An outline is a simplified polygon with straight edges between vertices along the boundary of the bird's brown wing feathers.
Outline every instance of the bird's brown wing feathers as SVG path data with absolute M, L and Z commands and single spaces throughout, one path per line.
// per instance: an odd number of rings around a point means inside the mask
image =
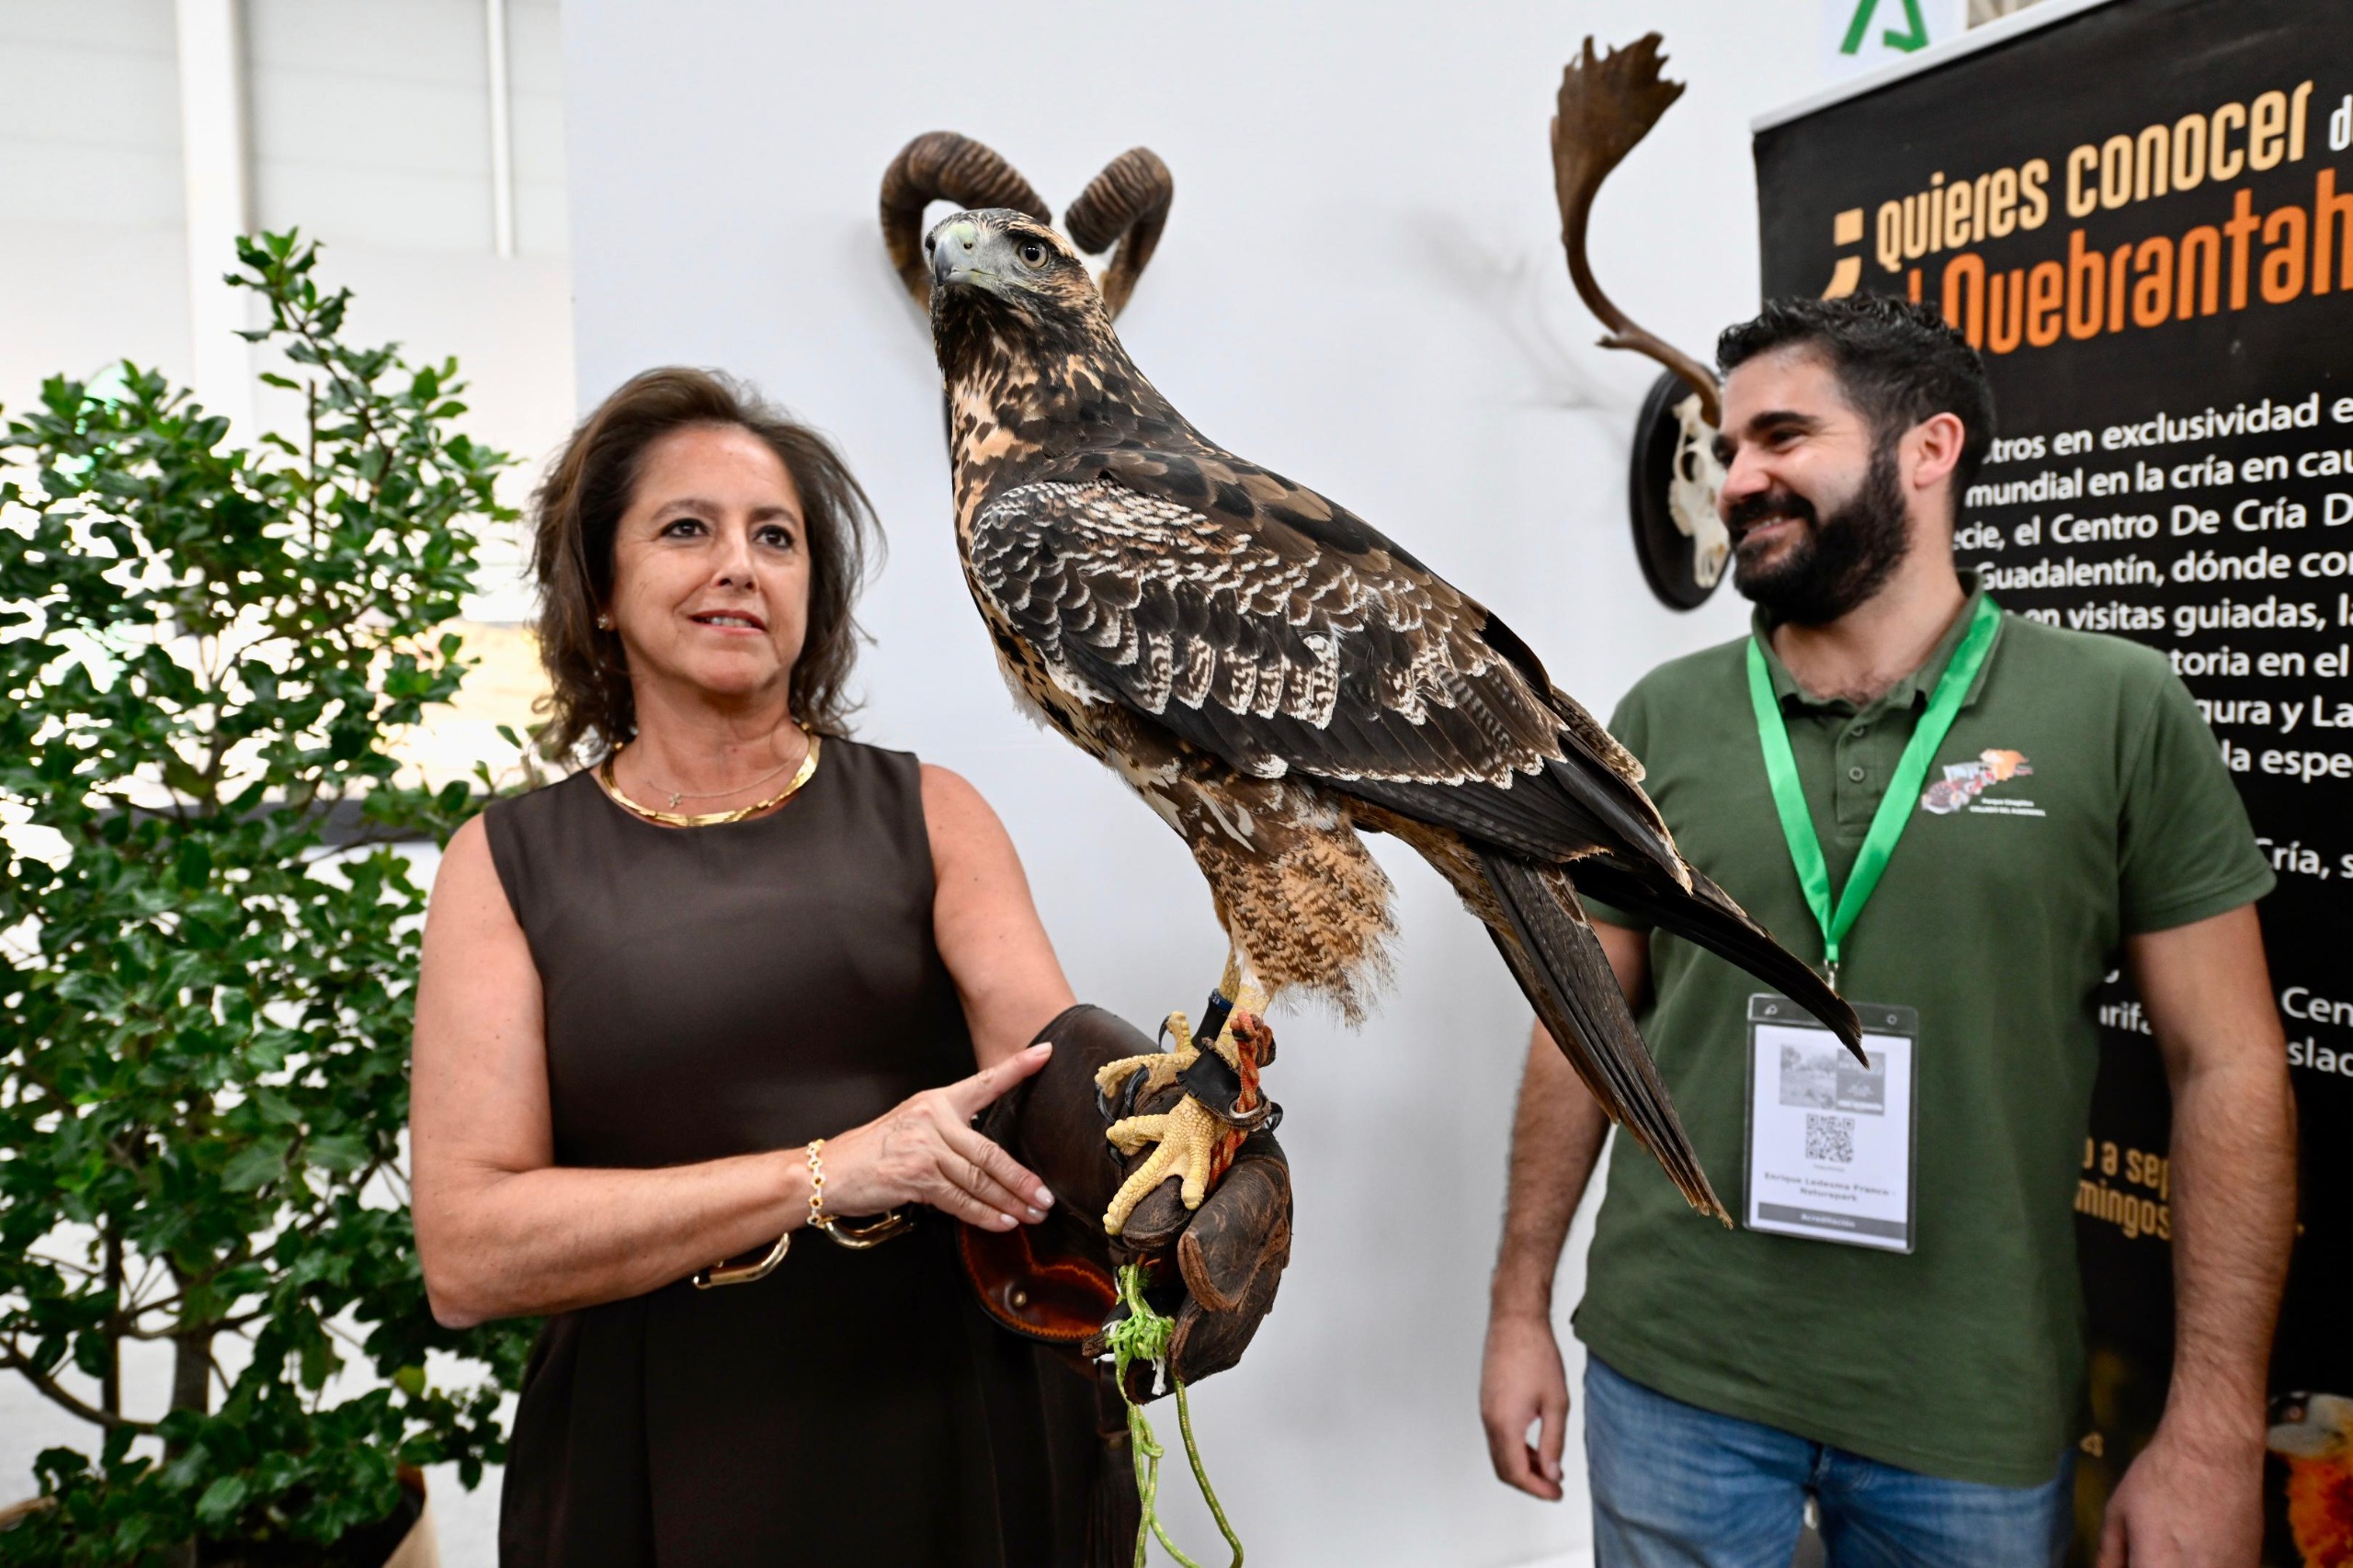
M 1298 771 L 1411 815 L 1553 862 L 1604 850 L 1654 865 L 1676 881 L 1687 875 L 1652 804 L 1615 764 L 1620 755 L 1585 713 L 1561 713 L 1540 665 L 1487 612 L 1351 515 L 1286 481 L 1230 460 L 1120 451 L 1091 456 L 989 497 L 975 515 L 968 550 L 975 585 L 1048 661 L 1245 772 L 1266 778 Z
M 1394 814 L 1594 880 L 1592 892 L 1709 947 L 1783 990 L 1851 1041 L 1859 1033 L 1851 1011 L 1813 973 L 1682 861 L 1622 752 L 1587 714 L 1557 694 L 1530 653 L 1479 607 L 1355 517 L 1262 472 L 1228 461 L 1102 452 L 989 497 L 976 512 L 968 551 L 974 585 L 1048 662 L 1102 699 L 1131 707 L 1241 771 L 1267 778 L 1297 771 Z

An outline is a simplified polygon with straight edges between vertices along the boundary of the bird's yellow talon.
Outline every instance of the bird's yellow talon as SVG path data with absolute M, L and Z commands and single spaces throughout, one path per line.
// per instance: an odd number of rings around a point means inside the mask
M 1117 1060 L 1098 1069 L 1095 1080 L 1098 1092 L 1108 1098 L 1117 1096 L 1129 1076 L 1141 1068 L 1147 1076 L 1138 1092 L 1138 1098 L 1173 1084 L 1185 1069 L 1190 1066 L 1196 1056 L 1193 1051 L 1158 1052 Z
M 1107 1137 L 1124 1157 L 1132 1157 L 1147 1144 L 1158 1141 L 1163 1135 L 1168 1118 L 1162 1115 L 1131 1117 L 1116 1123 L 1107 1131 Z
M 1118 1236 L 1136 1206 L 1173 1173 L 1180 1177 L 1180 1199 L 1188 1210 L 1197 1209 L 1204 1199 L 1225 1125 L 1188 1094 L 1165 1115 L 1131 1117 L 1108 1128 L 1106 1137 L 1126 1156 L 1131 1156 L 1151 1142 L 1158 1145 L 1116 1193 L 1103 1219 L 1106 1234 Z

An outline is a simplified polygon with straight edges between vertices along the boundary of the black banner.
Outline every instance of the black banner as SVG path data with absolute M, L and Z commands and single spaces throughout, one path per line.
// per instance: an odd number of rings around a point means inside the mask
M 2281 881 L 2261 911 L 2302 1125 L 2302 1224 L 2274 1360 L 2265 1564 L 2336 1564 L 2353 1545 L 2353 1186 L 2331 1166 L 2353 1122 L 2353 978 L 2347 892 L 2353 889 L 2353 7 L 2308 0 L 2111 0 L 1759 132 L 1756 143 L 1767 295 L 1895 291 L 1937 303 L 1983 350 L 1996 391 L 2001 441 L 1960 509 L 1958 551 L 2008 607 L 2061 625 L 2128 636 L 2166 652 L 2207 716 Z M 2076 1208 L 2091 1338 L 2089 1403 L 2076 1510 L 2086 1530 L 2162 1412 L 2171 1351 L 2167 1085 L 2139 1005 L 2113 975 L 2100 1000 L 2104 1055 Z

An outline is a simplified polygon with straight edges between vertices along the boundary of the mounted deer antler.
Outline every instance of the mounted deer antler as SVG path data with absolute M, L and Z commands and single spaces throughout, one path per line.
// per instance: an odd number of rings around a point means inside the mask
M 1173 199 L 1173 176 L 1164 162 L 1147 148 L 1136 147 L 1120 155 L 1103 169 L 1065 212 L 1065 229 L 1073 242 L 1084 252 L 1099 255 L 1117 242 L 1120 247 L 1099 282 L 1105 303 L 1114 317 L 1122 310 L 1158 243 Z
M 1001 156 L 981 142 L 953 132 L 935 131 L 915 137 L 892 160 L 884 172 L 880 193 L 881 223 L 891 261 L 916 303 L 927 309 L 931 287 L 930 271 L 922 252 L 923 214 L 931 200 L 947 199 L 967 209 L 1011 208 L 1044 222 L 1051 222 L 1051 211 L 1032 186 Z
M 1049 223 L 1052 213 L 1040 196 L 1003 157 L 977 141 L 952 132 L 934 131 L 914 138 L 893 159 L 884 173 L 880 199 L 881 227 L 892 263 L 917 304 L 927 308 L 932 280 L 922 251 L 923 216 L 929 203 L 942 199 L 966 208 L 1010 208 Z M 1122 310 L 1160 241 L 1173 198 L 1173 176 L 1165 163 L 1146 147 L 1122 153 L 1102 170 L 1067 210 L 1065 230 L 1078 249 L 1092 256 L 1119 246 L 1098 282 L 1107 307 L 1115 317 Z
M 1600 290 L 1590 268 L 1586 236 L 1592 204 L 1604 180 L 1684 91 L 1684 85 L 1661 78 L 1660 35 L 1654 32 L 1597 59 L 1592 37 L 1586 40 L 1581 56 L 1565 66 L 1551 137 L 1563 241 L 1572 279 L 1584 302 L 1612 331 L 1599 341 L 1604 347 L 1631 350 L 1654 358 L 1690 387 L 1699 397 L 1700 416 L 1712 428 L 1720 418 L 1718 382 L 1708 368 L 1631 321 Z

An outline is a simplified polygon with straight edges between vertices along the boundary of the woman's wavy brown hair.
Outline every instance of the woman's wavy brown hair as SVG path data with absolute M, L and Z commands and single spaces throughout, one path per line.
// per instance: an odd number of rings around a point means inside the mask
M 804 729 L 841 736 L 856 706 L 845 694 L 859 636 L 853 608 L 867 572 L 869 551 L 881 537 L 871 502 L 827 439 L 766 403 L 755 390 L 719 372 L 670 366 L 640 373 L 616 390 L 575 428 L 532 498 L 533 568 L 541 597 L 537 631 L 541 661 L 552 685 L 539 747 L 553 761 L 588 760 L 631 739 L 637 733 L 633 697 L 620 635 L 597 627 L 597 617 L 611 598 L 616 527 L 630 505 L 645 452 L 655 440 L 676 430 L 699 426 L 738 426 L 765 442 L 784 464 L 800 494 L 811 569 L 806 638 L 790 678 L 791 715 Z

